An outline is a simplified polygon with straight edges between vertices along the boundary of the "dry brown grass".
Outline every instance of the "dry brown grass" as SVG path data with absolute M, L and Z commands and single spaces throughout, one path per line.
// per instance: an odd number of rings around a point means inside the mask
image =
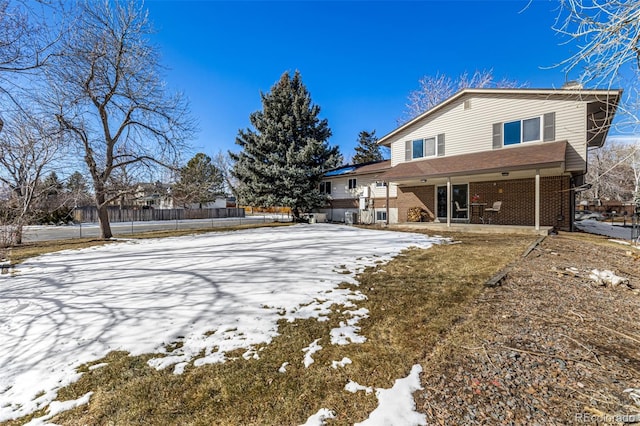
M 504 235 L 456 235 L 451 236 L 460 244 L 439 245 L 427 250 L 409 249 L 387 264 L 369 269 L 360 275 L 358 288 L 368 299 L 357 304 L 370 310 L 370 316 L 360 322 L 361 332 L 368 339 L 365 343 L 340 346 L 330 344 L 329 333 L 345 317 L 336 311 L 327 322 L 300 320 L 293 323 L 282 322 L 279 326 L 280 335 L 261 351 L 259 360 L 238 358 L 222 364 L 188 368 L 182 376 L 152 369 L 146 363 L 149 356 L 132 357 L 115 352 L 96 362 L 108 362 L 108 366 L 85 372 L 78 382 L 60 391 L 58 400 L 74 399 L 90 391 L 95 391 L 89 404 L 51 419 L 57 424 L 66 425 L 212 425 L 299 425 L 320 408 L 333 409 L 337 418 L 327 423 L 344 425 L 364 420 L 377 405 L 376 396 L 362 392 L 352 394 L 343 389 L 350 379 L 366 386 L 389 388 L 396 379 L 406 376 L 413 365 L 422 361 L 455 324 L 465 319 L 487 280 L 500 269 L 520 256 L 536 238 Z M 323 350 L 314 354 L 315 363 L 308 368 L 303 365 L 303 349 L 318 338 Z M 343 368 L 333 369 L 330 362 L 349 357 L 353 362 Z M 277 372 L 283 362 L 290 362 L 285 374 Z
M 7 249 L 7 256 L 11 264 L 18 264 L 29 258 L 35 257 L 43 254 L 66 250 L 80 249 L 95 246 L 106 244 L 112 242 L 108 240 L 101 240 L 93 238 L 79 238 L 75 239 L 26 243 Z
M 93 238 L 75 238 L 66 240 L 57 240 L 25 243 L 5 250 L 1 255 L 6 256 L 13 265 L 18 264 L 29 258 L 35 257 L 43 254 L 66 250 L 78 249 L 112 243 L 118 239 L 104 240 Z M 272 222 L 274 223 L 253 224 L 237 225 L 225 227 L 219 227 L 213 228 L 209 227 L 198 229 L 168 230 L 150 231 L 125 235 L 127 239 L 144 239 L 174 237 L 215 232 L 222 232 L 264 227 L 269 227 L 290 226 L 292 223 L 282 222 Z

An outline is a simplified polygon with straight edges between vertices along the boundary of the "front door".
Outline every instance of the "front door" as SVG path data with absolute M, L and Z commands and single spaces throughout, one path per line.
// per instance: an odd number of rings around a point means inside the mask
M 463 220 L 468 220 L 468 184 L 457 184 L 452 186 L 452 197 L 451 204 L 452 220 L 460 219 Z M 436 202 L 437 216 L 440 221 L 446 221 L 447 213 L 447 186 L 437 186 Z M 456 201 L 460 209 L 459 211 L 456 205 Z

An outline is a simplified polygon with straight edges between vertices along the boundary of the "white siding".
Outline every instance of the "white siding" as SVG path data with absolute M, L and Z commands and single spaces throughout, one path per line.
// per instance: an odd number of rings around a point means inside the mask
M 318 211 L 325 215 L 326 222 L 345 222 L 346 214 L 348 212 L 357 213 L 358 221 L 364 223 L 371 224 L 376 211 L 387 210 L 384 208 L 375 208 L 375 210 L 361 211 L 353 209 L 347 209 L 342 208 L 338 209 L 318 209 Z M 398 212 L 397 208 L 390 208 L 388 212 L 388 219 L 389 223 L 398 223 Z M 374 221 L 377 223 L 385 221 Z
M 586 111 L 587 103 L 583 101 L 555 99 L 512 94 L 499 96 L 492 94 L 473 94 L 466 97 L 462 97 L 429 116 L 425 120 L 410 127 L 391 139 L 391 161 L 392 167 L 405 161 L 405 142 L 409 140 L 431 137 L 444 132 L 446 139 L 445 154 L 448 156 L 492 150 L 492 124 L 535 117 L 555 111 L 555 140 L 567 140 L 569 144 L 566 170 L 584 170 L 586 159 Z M 464 110 L 464 103 L 470 100 L 471 108 Z
M 386 187 L 377 187 L 376 184 L 376 175 L 346 175 L 344 176 L 335 177 L 325 179 L 325 181 L 331 181 L 331 197 L 334 199 L 348 199 L 359 198 L 362 194 L 365 187 L 369 187 L 369 198 L 386 198 Z M 395 185 L 391 185 L 389 188 L 389 197 L 397 197 L 397 190 Z M 356 190 L 349 189 L 348 183 L 351 178 L 356 178 Z

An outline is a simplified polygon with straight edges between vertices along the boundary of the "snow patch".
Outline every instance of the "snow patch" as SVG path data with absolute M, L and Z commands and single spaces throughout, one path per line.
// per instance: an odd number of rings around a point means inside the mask
M 301 426 L 322 426 L 325 424 L 324 420 L 335 418 L 335 413 L 329 409 L 323 408 L 317 412 L 313 415 L 309 417 L 307 421 Z
M 314 364 L 314 360 L 312 357 L 313 354 L 321 350 L 323 346 L 320 346 L 317 342 L 321 339 L 316 339 L 315 341 L 311 343 L 308 347 L 302 349 L 303 352 L 305 352 L 304 362 L 305 368 L 308 368 L 313 362 Z
M 344 367 L 349 364 L 353 364 L 352 363 L 351 359 L 345 357 L 340 361 L 332 361 L 332 368 L 336 369 L 339 367 Z
M 601 284 L 605 285 L 609 284 L 613 286 L 617 286 L 621 284 L 626 284 L 630 281 L 626 278 L 618 276 L 612 271 L 608 270 L 603 270 L 593 269 L 590 274 L 589 278 Z
M 317 224 L 311 227 L 303 225 L 224 232 L 171 238 L 116 242 L 105 246 L 57 252 L 28 260 L 21 264 L 19 275 L 1 274 L 0 323 L 0 373 L 0 422 L 24 416 L 45 407 L 56 398 L 59 389 L 79 379 L 78 367 L 98 360 L 113 351 L 127 351 L 133 356 L 150 353 L 157 354 L 148 364 L 156 368 L 173 368 L 174 373 L 181 374 L 186 367 L 225 361 L 227 352 L 240 350 L 253 359 L 259 354 L 255 349 L 269 344 L 278 334 L 278 321 L 312 317 L 325 321 L 334 310 L 350 308 L 365 297 L 362 293 L 337 287 L 344 282 L 357 284 L 354 273 L 382 264 L 410 246 L 426 248 L 444 241 L 421 234 L 367 229 L 331 224 Z M 343 325 L 356 327 L 352 317 Z M 348 270 L 351 274 L 338 274 L 336 268 Z M 351 329 L 349 336 L 356 340 L 356 329 Z
M 412 367 L 410 374 L 405 378 L 397 379 L 391 389 L 376 389 L 376 394 L 379 404 L 377 408 L 370 414 L 368 419 L 353 426 L 373 426 L 400 425 L 407 426 L 419 426 L 427 424 L 425 415 L 415 411 L 415 402 L 413 398 L 413 393 L 417 390 L 422 390 L 420 382 L 419 375 L 422 371 L 421 366 L 417 364 Z
M 89 392 L 77 399 L 65 401 L 52 401 L 49 405 L 46 415 L 33 419 L 24 425 L 26 426 L 39 426 L 48 425 L 47 420 L 63 412 L 71 410 L 80 406 L 88 404 L 93 392 Z
M 355 393 L 359 391 L 365 391 L 365 393 L 369 394 L 373 392 L 373 388 L 361 385 L 356 382 L 350 380 L 345 386 L 345 390 L 349 391 L 347 392 Z

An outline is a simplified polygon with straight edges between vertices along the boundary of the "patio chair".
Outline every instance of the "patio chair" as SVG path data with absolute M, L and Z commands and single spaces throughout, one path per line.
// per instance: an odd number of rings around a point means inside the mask
M 468 210 L 468 208 L 461 208 L 458 202 L 459 201 L 455 201 L 454 200 L 456 217 L 459 218 L 461 213 L 466 213 Z
M 488 223 L 491 224 L 492 217 L 495 216 L 497 220 L 497 216 L 501 209 L 502 201 L 495 201 L 492 206 L 493 207 L 488 207 L 484 209 L 485 216 L 487 213 L 491 213 L 491 216 L 488 217 Z

